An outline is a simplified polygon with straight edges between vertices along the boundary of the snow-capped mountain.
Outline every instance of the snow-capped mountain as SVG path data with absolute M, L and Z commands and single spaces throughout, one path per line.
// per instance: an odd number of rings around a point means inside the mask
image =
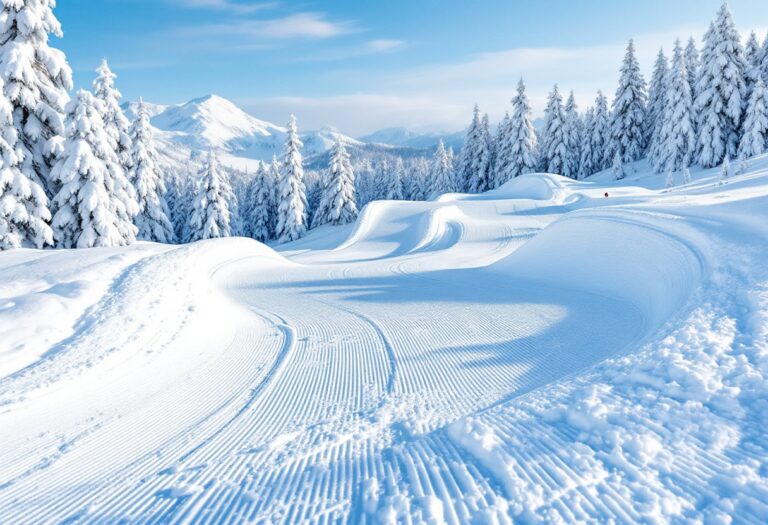
M 275 154 L 279 154 L 285 140 L 286 128 L 252 116 L 227 99 L 213 94 L 181 104 L 165 106 L 145 103 L 150 113 L 153 126 L 159 131 L 158 139 L 194 152 L 213 149 L 230 156 L 267 161 Z M 331 127 L 325 127 L 319 130 L 300 133 L 304 147 L 303 152 L 306 158 L 320 156 L 329 150 L 338 136 L 351 149 L 381 149 L 382 145 L 370 145 L 343 134 Z M 134 115 L 137 103 L 125 104 L 126 113 L 131 119 Z
M 182 104 L 172 105 L 145 104 L 149 112 L 153 126 L 158 130 L 157 140 L 177 150 L 168 155 L 175 157 L 213 149 L 233 159 L 269 161 L 275 154 L 279 155 L 285 140 L 286 128 L 251 115 L 229 100 L 216 95 L 208 95 Z M 301 139 L 304 144 L 303 153 L 309 164 L 316 163 L 321 164 L 338 136 L 352 152 L 389 152 L 408 156 L 432 149 L 440 139 L 455 149 L 461 148 L 464 133 L 446 134 L 418 134 L 402 128 L 394 128 L 377 132 L 359 140 L 343 134 L 335 128 L 327 126 L 320 129 L 301 133 Z M 134 118 L 137 102 L 124 104 L 127 117 Z

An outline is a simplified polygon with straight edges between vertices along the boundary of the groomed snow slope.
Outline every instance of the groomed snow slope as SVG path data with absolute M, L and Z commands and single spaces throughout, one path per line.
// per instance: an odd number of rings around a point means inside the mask
M 643 175 L 620 185 L 607 180 L 579 183 L 548 175 L 524 176 L 495 191 L 478 196 L 448 195 L 429 203 L 372 203 L 354 227 L 321 229 L 278 252 L 244 239 L 210 241 L 183 247 L 141 245 L 128 250 L 0 253 L 0 332 L 19 335 L 0 341 L 0 523 L 295 523 L 372 523 L 647 522 L 694 521 L 764 523 L 768 518 L 768 264 L 768 158 L 758 158 L 747 173 L 719 186 L 715 171 L 695 172 L 693 184 L 668 191 L 658 189 L 659 177 Z M 35 300 L 70 312 L 44 329 Z M 83 260 L 82 275 L 72 276 L 76 258 Z

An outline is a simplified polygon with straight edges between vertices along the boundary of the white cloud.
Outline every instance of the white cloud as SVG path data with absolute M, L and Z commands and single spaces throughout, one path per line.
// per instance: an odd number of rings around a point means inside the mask
M 320 39 L 329 38 L 358 31 L 351 22 L 327 20 L 323 14 L 306 12 L 294 14 L 279 18 L 265 19 L 242 19 L 230 22 L 186 27 L 174 29 L 173 33 L 179 36 L 197 39 L 211 37 L 220 37 L 245 39 L 249 41 L 260 40 L 301 38 Z
M 273 7 L 278 4 L 271 3 L 238 2 L 234 0 L 166 0 L 171 3 L 183 7 L 194 9 L 206 9 L 226 11 L 238 14 L 246 14 Z
M 389 52 L 401 49 L 406 45 L 405 41 L 392 39 L 376 39 L 378 40 L 373 40 L 366 43 L 366 49 L 371 52 L 376 53 L 380 53 Z

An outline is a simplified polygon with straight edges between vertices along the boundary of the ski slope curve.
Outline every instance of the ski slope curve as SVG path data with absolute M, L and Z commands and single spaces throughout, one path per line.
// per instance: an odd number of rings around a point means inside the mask
M 7 361 L 10 372 L 0 378 L 0 428 L 14 430 L 0 433 L 0 522 L 19 523 L 486 523 L 612 521 L 624 523 L 723 520 L 760 523 L 768 516 L 763 402 L 768 385 L 768 272 L 765 268 L 768 175 L 763 158 L 748 173 L 722 186 L 711 172 L 697 173 L 694 185 L 670 191 L 600 181 L 581 183 L 546 174 L 524 176 L 486 195 L 448 195 L 427 203 L 371 203 L 345 239 L 322 231 L 276 251 L 245 239 L 218 240 L 173 249 L 144 245 L 117 265 L 105 266 L 111 254 L 87 253 L 103 272 L 102 299 L 75 296 L 83 313 L 73 327 L 61 327 L 55 351 Z M 15 306 L 56 278 L 55 259 L 66 255 L 29 252 L 6 263 L 27 273 L 30 284 L 4 287 L 0 323 L 22 318 Z

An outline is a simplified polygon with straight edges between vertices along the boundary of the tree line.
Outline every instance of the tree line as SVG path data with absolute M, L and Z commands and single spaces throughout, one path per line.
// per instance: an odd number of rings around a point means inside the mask
M 0 42 L 0 249 L 27 247 L 79 248 L 129 245 L 137 239 L 164 243 L 183 242 L 242 234 L 263 241 L 289 242 L 303 237 L 310 228 L 353 222 L 362 206 L 373 199 L 418 200 L 449 192 L 485 192 L 523 174 L 541 171 L 582 179 L 609 168 L 621 180 L 635 161 L 645 157 L 656 172 L 667 174 L 668 185 L 674 183 L 674 172 L 688 182 L 692 164 L 708 168 L 723 164 L 726 174 L 733 159 L 742 162 L 765 151 L 768 128 L 768 37 L 761 45 L 753 32 L 743 48 L 728 5 L 724 4 L 704 36 L 701 53 L 692 37 L 684 47 L 679 40 L 674 43 L 671 60 L 660 50 L 648 84 L 641 73 L 633 42 L 629 42 L 621 65 L 619 83 L 610 108 L 605 94 L 598 92 L 593 106 L 580 113 L 572 91 L 565 101 L 557 84 L 547 98 L 543 128 L 536 131 L 524 80 L 519 81 L 510 111 L 492 132 L 488 117 L 476 105 L 463 147 L 457 156 L 440 141 L 431 158 L 383 157 L 373 166 L 369 158 L 352 159 L 341 136 L 337 135 L 325 170 L 306 171 L 295 117 L 290 117 L 283 152 L 270 163 L 259 162 L 255 173 L 240 173 L 221 165 L 214 150 L 205 155 L 201 165 L 191 165 L 184 173 L 161 166 L 146 106 L 139 100 L 132 123 L 123 113 L 114 74 L 104 60 L 90 90 L 80 90 L 71 97 L 72 75 L 63 53 L 49 46 L 49 35 L 62 35 L 50 1 L 21 0 L 1 4 Z

